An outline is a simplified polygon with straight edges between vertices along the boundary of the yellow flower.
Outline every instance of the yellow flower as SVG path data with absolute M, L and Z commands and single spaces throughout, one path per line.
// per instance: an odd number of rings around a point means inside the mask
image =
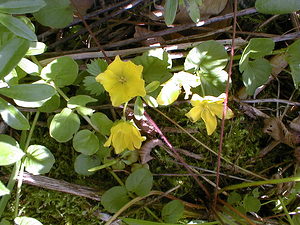
M 118 154 L 124 151 L 125 149 L 132 150 L 140 149 L 143 141 L 147 138 L 142 136 L 141 135 L 139 131 L 133 122 L 120 120 L 120 121 L 115 124 L 111 129 L 111 133 L 109 139 L 105 142 L 104 147 L 108 147 L 112 145 L 114 147 L 116 154 Z
M 116 56 L 115 60 L 108 66 L 106 71 L 98 75 L 95 79 L 103 85 L 105 90 L 109 93 L 113 106 L 118 106 L 132 99 L 133 97 L 140 96 L 144 97 L 146 95 L 145 86 L 145 81 L 141 78 L 143 69 L 143 66 L 139 65 L 136 65 L 130 61 L 126 62 L 122 61 L 119 56 Z
M 191 99 L 191 103 L 194 107 L 187 113 L 186 114 L 187 117 L 191 119 L 192 122 L 197 122 L 200 118 L 204 120 L 206 127 L 206 128 L 208 135 L 211 135 L 215 130 L 217 126 L 217 123 L 216 116 L 221 119 L 222 118 L 223 108 L 223 104 L 225 96 L 225 94 L 221 94 L 219 97 L 207 96 L 203 98 L 196 94 L 194 94 Z M 226 119 L 229 119 L 233 117 L 233 113 L 231 109 L 227 107 Z

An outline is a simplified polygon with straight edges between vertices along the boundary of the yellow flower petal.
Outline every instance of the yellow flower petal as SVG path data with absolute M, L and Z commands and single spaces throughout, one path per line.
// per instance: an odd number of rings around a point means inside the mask
M 141 135 L 138 129 L 134 126 L 133 122 L 127 121 L 118 121 L 111 129 L 111 133 L 109 139 L 105 142 L 104 146 L 107 147 L 111 145 L 114 147 L 116 155 L 124 151 L 125 149 L 132 150 L 140 149 L 142 143 L 146 138 L 141 136 Z
M 185 114 L 192 122 L 195 122 L 199 120 L 200 118 L 201 120 L 201 115 L 203 108 L 203 106 L 199 105 L 200 106 L 196 106 L 192 108 L 189 112 Z
M 202 112 L 201 117 L 204 121 L 206 126 L 207 134 L 210 135 L 214 132 L 217 126 L 217 122 L 216 118 L 208 109 L 204 109 Z
M 128 101 L 137 96 L 142 96 L 143 98 L 146 94 L 145 87 L 145 81 L 141 78 L 142 76 L 143 67 L 140 65 L 136 65 L 130 61 L 126 62 L 122 61 L 118 55 L 115 59 L 107 68 L 107 70 L 100 74 L 96 77 L 96 81 L 101 83 L 106 91 L 109 93 L 113 106 L 118 106 Z

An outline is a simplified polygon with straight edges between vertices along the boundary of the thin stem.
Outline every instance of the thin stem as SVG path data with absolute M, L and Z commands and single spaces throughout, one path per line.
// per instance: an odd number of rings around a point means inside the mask
M 290 225 L 295 225 L 290 215 L 289 214 L 288 210 L 287 209 L 281 196 L 278 197 L 278 198 L 283 209 L 286 215 L 288 222 L 289 220 Z
M 21 189 L 23 181 L 24 168 L 25 168 L 24 160 L 21 160 L 21 165 L 19 173 L 17 187 L 16 196 L 15 207 L 14 216 L 17 217 L 18 215 L 19 202 L 20 200 Z M 24 152 L 27 153 L 27 150 L 29 146 L 33 133 L 34 130 L 40 114 L 40 111 L 37 111 L 36 113 L 33 121 L 28 135 L 27 138 L 24 149 Z
M 123 117 L 122 117 L 125 121 L 126 119 L 126 111 L 128 103 L 127 101 L 124 105 L 123 110 Z

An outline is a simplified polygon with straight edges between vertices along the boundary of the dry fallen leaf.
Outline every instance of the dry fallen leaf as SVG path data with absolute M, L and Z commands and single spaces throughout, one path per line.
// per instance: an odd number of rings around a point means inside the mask
M 159 139 L 152 139 L 143 144 L 143 145 L 139 151 L 140 156 L 141 158 L 141 162 L 142 164 L 146 164 L 148 162 L 154 158 L 150 155 L 152 149 L 156 147 L 157 146 L 162 146 L 163 144 L 163 142 Z
M 72 0 L 72 2 L 76 7 L 81 15 L 85 15 L 87 12 L 87 10 L 91 8 L 94 3 L 94 0 Z M 75 14 L 77 13 L 76 11 Z

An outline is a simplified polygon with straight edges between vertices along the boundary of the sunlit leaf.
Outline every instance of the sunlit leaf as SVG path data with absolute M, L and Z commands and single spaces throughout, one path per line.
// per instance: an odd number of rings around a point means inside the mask
M 12 164 L 20 160 L 25 154 L 21 149 L 8 143 L 2 142 L 0 142 L 0 147 L 1 151 L 0 158 L 0 166 L 4 166 Z
M 103 135 L 108 135 L 110 134 L 110 130 L 113 125 L 113 121 L 108 118 L 105 114 L 100 112 L 95 112 L 91 117 L 91 121 L 94 126 L 98 128 L 99 132 Z
M 6 187 L 0 180 L 0 196 L 6 195 L 10 193 L 10 190 L 6 188 Z
M 44 225 L 36 219 L 29 217 L 23 216 L 21 217 L 16 217 L 14 220 L 15 224 L 18 225 Z

